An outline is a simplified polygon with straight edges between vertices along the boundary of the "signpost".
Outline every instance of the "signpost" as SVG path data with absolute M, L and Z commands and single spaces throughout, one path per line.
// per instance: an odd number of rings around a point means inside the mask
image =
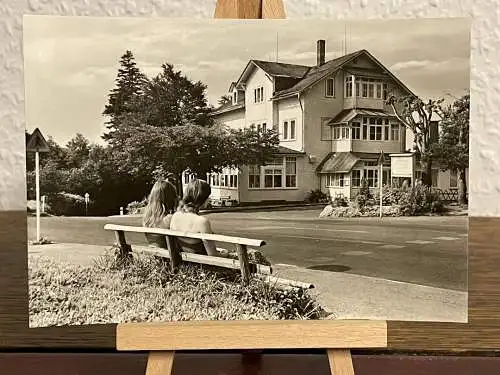
M 49 147 L 45 139 L 42 134 L 37 127 L 33 132 L 29 138 L 27 142 L 26 149 L 29 152 L 35 152 L 35 161 L 36 183 L 36 241 L 39 242 L 40 240 L 40 197 L 39 164 L 39 152 L 49 152 Z
M 89 193 L 85 193 L 84 198 L 85 196 L 85 208 L 86 216 L 88 216 L 88 209 L 89 197 Z
M 383 210 L 383 165 L 385 161 L 385 156 L 383 151 L 381 151 L 378 161 L 379 167 L 379 175 L 378 182 L 379 180 L 380 206 L 380 211 L 379 215 L 381 219 L 383 215 L 382 208 Z

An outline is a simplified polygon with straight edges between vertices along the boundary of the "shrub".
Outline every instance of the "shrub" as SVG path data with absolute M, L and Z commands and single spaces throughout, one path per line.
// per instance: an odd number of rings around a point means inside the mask
M 438 192 L 437 192 L 430 187 L 423 185 L 418 185 L 405 192 L 402 192 L 401 198 L 398 203 L 400 207 L 401 214 L 405 216 L 412 216 L 429 213 L 440 213 L 444 211 L 444 206 Z
M 334 207 L 346 207 L 349 205 L 349 201 L 343 196 L 339 196 L 332 200 L 332 201 L 331 205 Z
M 85 215 L 85 198 L 81 196 L 69 193 L 61 192 L 62 193 L 48 194 L 47 197 L 48 206 L 51 209 L 47 211 L 53 215 L 66 216 L 76 216 Z M 89 202 L 89 207 L 91 206 L 91 202 Z
M 307 193 L 305 200 L 308 203 L 327 203 L 328 201 L 328 195 L 320 190 L 321 189 L 315 189 L 317 190 L 312 190 Z
M 130 214 L 138 214 L 142 213 L 142 211 L 147 205 L 147 198 L 145 198 L 141 201 L 134 201 L 128 204 L 126 208 L 127 211 L 126 212 Z

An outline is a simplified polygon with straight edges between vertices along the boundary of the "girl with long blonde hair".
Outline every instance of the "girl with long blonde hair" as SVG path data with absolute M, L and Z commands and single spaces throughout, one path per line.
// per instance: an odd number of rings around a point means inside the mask
M 178 203 L 178 197 L 176 188 L 173 183 L 167 180 L 158 180 L 153 186 L 148 198 L 148 203 L 145 209 L 143 217 L 143 227 L 170 229 L 170 221 Z

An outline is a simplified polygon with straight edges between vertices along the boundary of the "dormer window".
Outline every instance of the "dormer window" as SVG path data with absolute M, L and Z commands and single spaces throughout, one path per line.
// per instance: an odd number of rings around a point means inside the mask
M 329 78 L 326 80 L 325 91 L 325 96 L 328 97 L 334 97 L 335 93 L 335 79 L 333 78 Z

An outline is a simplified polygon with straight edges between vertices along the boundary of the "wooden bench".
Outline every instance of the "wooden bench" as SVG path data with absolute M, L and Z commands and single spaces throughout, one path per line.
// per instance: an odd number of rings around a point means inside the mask
M 116 240 L 120 250 L 120 255 L 124 257 L 130 256 L 132 251 L 136 252 L 170 259 L 170 264 L 172 271 L 176 272 L 182 262 L 202 264 L 231 269 L 240 269 L 243 284 L 247 285 L 253 275 L 267 282 L 279 284 L 288 287 L 310 289 L 315 287 L 311 284 L 271 276 L 272 272 L 272 266 L 250 263 L 248 255 L 248 247 L 260 248 L 265 245 L 265 241 L 261 240 L 213 234 L 195 233 L 189 233 L 164 229 L 110 224 L 106 224 L 103 229 L 115 232 Z M 182 251 L 177 240 L 179 238 L 187 238 L 212 241 L 235 245 L 238 259 L 211 256 L 191 253 Z M 125 233 L 144 233 L 149 246 L 131 245 L 126 242 Z

